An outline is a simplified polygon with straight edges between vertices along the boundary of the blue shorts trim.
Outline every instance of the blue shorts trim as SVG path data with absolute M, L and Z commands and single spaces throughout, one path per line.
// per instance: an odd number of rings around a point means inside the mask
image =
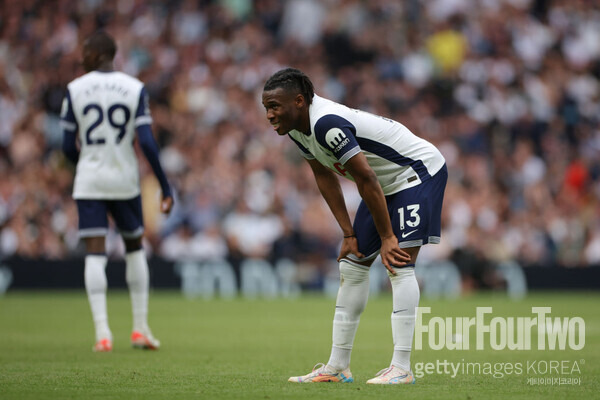
M 399 192 L 386 197 L 388 211 L 394 233 L 398 239 L 400 248 L 418 247 L 430 243 L 435 244 L 440 243 L 441 235 L 441 216 L 444 193 L 448 177 L 447 168 L 445 164 L 432 178 L 425 181 L 419 185 Z M 381 246 L 381 241 L 370 212 L 364 201 L 361 201 L 354 222 L 353 227 L 357 237 L 359 251 L 366 256 L 363 260 L 377 257 Z
M 109 225 L 108 216 L 110 215 L 114 221 L 122 237 L 126 239 L 133 239 L 141 237 L 144 232 L 143 218 L 141 200 L 139 194 L 136 198 L 124 200 L 76 199 L 79 218 L 79 237 L 90 237 L 107 236 Z

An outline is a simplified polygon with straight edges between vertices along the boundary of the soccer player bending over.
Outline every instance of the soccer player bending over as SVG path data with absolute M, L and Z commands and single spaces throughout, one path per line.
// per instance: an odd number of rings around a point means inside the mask
M 153 337 L 147 322 L 149 287 L 149 273 L 146 257 L 142 247 L 143 223 L 138 164 L 133 143 L 137 139 L 159 182 L 162 190 L 161 212 L 169 213 L 173 205 L 173 200 L 168 182 L 159 161 L 159 151 L 151 130 L 151 119 L 148 96 L 142 82 L 121 72 L 113 71 L 113 61 L 116 51 L 116 44 L 108 34 L 100 31 L 93 34 L 85 40 L 83 47 L 83 64 L 86 74 L 69 83 L 61 112 L 61 122 L 64 132 L 63 151 L 76 166 L 73 191 L 73 197 L 76 201 L 79 219 L 79 235 L 85 240 L 86 250 L 84 278 L 96 331 L 96 342 L 93 350 L 99 352 L 112 351 L 112 335 L 108 322 L 106 303 L 107 281 L 105 271 L 107 260 L 105 252 L 105 238 L 108 231 L 108 213 L 112 217 L 124 241 L 126 249 L 126 279 L 130 293 L 133 315 L 132 345 L 137 348 L 158 349 L 160 342 Z
M 340 283 L 333 321 L 332 348 L 328 364 L 317 364 L 310 374 L 288 378 L 292 382 L 354 382 L 349 368 L 352 348 L 360 317 L 366 305 L 369 287 L 369 268 L 378 254 L 387 269 L 393 292 L 393 308 L 391 319 L 394 349 L 391 364 L 366 383 L 375 384 L 396 384 L 415 383 L 410 362 L 415 319 L 420 293 L 414 270 L 420 247 L 428 243 L 439 243 L 442 204 L 447 178 L 447 170 L 444 158 L 435 146 L 414 134 L 398 122 L 339 104 L 316 95 L 311 80 L 299 70 L 290 68 L 275 72 L 264 85 L 262 100 L 269 121 L 279 135 L 288 135 L 296 144 L 311 167 L 318 187 L 343 232 L 343 240 L 339 256 Z M 353 180 L 362 198 L 354 222 L 351 224 L 337 175 Z

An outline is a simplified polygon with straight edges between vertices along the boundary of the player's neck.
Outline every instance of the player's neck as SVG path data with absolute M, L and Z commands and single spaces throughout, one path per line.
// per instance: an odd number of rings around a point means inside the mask
M 308 136 L 311 134 L 310 125 L 310 119 L 309 114 L 307 109 L 306 111 L 306 115 L 304 115 L 304 117 L 300 119 L 300 125 L 298 130 L 304 134 Z
M 96 71 L 103 72 L 112 72 L 113 70 L 113 66 L 112 62 L 105 62 L 101 64 L 96 69 Z

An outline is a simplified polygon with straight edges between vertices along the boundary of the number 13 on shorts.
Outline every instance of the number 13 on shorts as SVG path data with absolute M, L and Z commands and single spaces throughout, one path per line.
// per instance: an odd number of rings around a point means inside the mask
M 420 208 L 420 204 L 414 204 L 410 205 L 405 206 L 407 207 L 402 207 L 398 209 L 399 216 L 400 230 L 404 230 L 406 226 L 413 228 L 417 227 L 420 223 L 420 217 L 418 213 Z

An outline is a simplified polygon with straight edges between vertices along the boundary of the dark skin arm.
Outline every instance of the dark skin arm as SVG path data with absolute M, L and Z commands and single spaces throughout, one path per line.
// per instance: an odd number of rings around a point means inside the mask
M 381 261 L 391 274 L 395 274 L 393 266 L 405 265 L 411 258 L 407 253 L 399 248 L 397 239 L 392 229 L 384 195 L 375 174 L 368 164 L 365 157 L 362 153 L 358 153 L 349 160 L 344 166 L 354 179 L 360 194 L 372 214 L 376 228 L 381 238 Z M 341 188 L 336 174 L 315 160 L 308 160 L 320 191 L 341 228 L 345 236 L 353 234 L 352 225 L 346 207 Z M 349 237 L 343 241 L 338 261 L 351 253 L 362 259 L 363 255 L 358 250 L 357 237 Z
M 317 185 L 322 195 L 329 207 L 342 230 L 345 237 L 354 233 L 352 224 L 349 217 L 342 191 L 337 175 L 316 160 L 307 160 L 312 170 L 316 180 Z M 358 257 L 365 257 L 359 253 L 356 247 L 353 251 L 349 251 L 344 254 L 340 254 L 338 261 L 345 255 L 351 252 Z

